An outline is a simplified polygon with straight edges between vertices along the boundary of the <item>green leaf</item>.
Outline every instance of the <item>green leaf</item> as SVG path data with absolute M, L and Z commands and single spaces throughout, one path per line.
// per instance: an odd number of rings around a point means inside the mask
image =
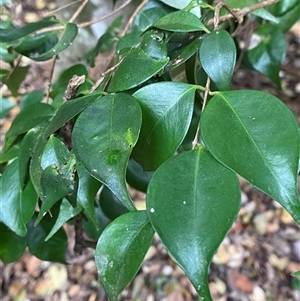
M 31 254 L 42 260 L 47 261 L 51 261 L 65 263 L 64 256 L 67 250 L 68 241 L 67 240 L 67 236 L 63 228 L 60 228 L 47 242 L 45 239 L 52 228 L 55 221 L 56 220 L 48 215 L 46 215 L 43 219 L 37 226 L 34 226 L 34 219 L 36 218 L 36 214 L 31 221 L 28 226 L 28 247 Z
M 7 113 L 9 113 L 9 112 L 14 106 L 14 104 L 9 100 L 5 98 L 0 98 L 0 119 L 4 118 Z
M 168 62 L 168 58 L 161 60 L 157 60 L 150 57 L 146 55 L 142 49 L 133 49 L 124 59 L 116 71 L 112 79 L 108 89 L 109 92 L 115 92 L 127 90 L 131 88 L 135 87 L 144 82 L 150 78 L 158 73 Z
M 54 108 L 47 104 L 43 103 L 36 103 L 23 109 L 14 119 L 10 128 L 5 135 L 6 139 L 11 136 L 17 136 L 21 134 L 25 133 L 39 124 L 48 120 L 53 116 L 55 111 Z
M 286 45 L 285 36 L 279 28 L 280 27 L 267 23 L 260 26 L 254 33 L 260 38 L 260 43 L 255 47 L 246 52 L 247 58 L 249 62 L 253 68 L 267 77 L 271 80 L 280 88 L 281 86 L 279 75 L 279 72 L 282 64 L 285 57 L 286 49 Z
M 27 244 L 27 238 L 25 237 L 21 237 L 17 235 L 8 228 L 5 224 L 1 223 L 0 224 L 0 260 L 2 260 L 5 264 L 16 261 L 18 258 L 22 256 L 26 248 Z
M 58 110 L 54 116 L 51 122 L 44 132 L 44 136 L 47 138 L 49 136 L 54 132 L 63 126 L 65 123 L 85 109 L 86 107 L 102 96 L 97 93 L 93 93 L 91 94 L 66 101 Z
M 5 146 L 1 149 L 0 154 L 0 164 L 5 163 L 17 157 L 19 152 L 19 144 L 15 144 L 12 146 L 7 150 Z
M 24 37 L 38 30 L 58 23 L 59 21 L 56 19 L 52 17 L 47 17 L 37 22 L 27 24 L 21 28 L 19 27 L 5 28 L 7 29 L 0 28 L 0 41 L 3 43 L 12 42 L 19 39 Z
M 214 254 L 233 223 L 240 207 L 240 194 L 239 183 L 235 173 L 226 168 L 214 159 L 209 152 L 202 148 L 199 148 L 185 152 L 170 159 L 155 172 L 148 187 L 147 196 L 147 212 L 152 225 L 169 253 L 176 262 L 184 271 L 191 281 L 201 298 L 206 301 L 212 301 L 209 290 L 208 281 L 208 268 Z
M 163 60 L 167 58 L 167 47 L 166 42 L 162 39 L 157 39 L 156 35 L 157 35 L 154 30 L 151 30 L 146 32 L 143 36 L 143 38 L 140 46 L 143 51 L 150 57 L 157 60 Z
M 28 223 L 31 219 L 35 211 L 36 205 L 37 205 L 38 197 L 33 185 L 31 181 L 29 181 L 26 186 L 25 188 L 21 193 L 21 204 L 20 202 L 21 208 L 22 216 L 24 224 L 27 225 Z
M 279 21 L 278 25 L 283 32 L 287 32 L 290 28 L 292 26 L 299 20 L 300 8 L 300 4 L 298 0 L 283 0 L 271 6 L 270 5 L 269 9 L 271 13 L 276 16 L 278 21 Z
M 23 189 L 23 186 L 26 182 L 28 174 L 29 163 L 35 149 L 36 145 L 39 140 L 38 139 L 42 132 L 43 131 L 39 128 L 34 128 L 28 131 L 28 132 L 22 140 L 20 147 L 18 156 L 19 158 L 19 174 L 20 184 Z
M 33 58 L 41 55 L 51 49 L 57 44 L 58 40 L 57 34 L 53 31 L 54 32 L 47 32 L 27 37 L 22 41 L 23 42 L 15 47 L 14 46 L 14 50 L 19 53 L 30 58 Z
M 300 278 L 300 271 L 297 271 L 290 274 L 292 275 L 290 276 Z
M 232 38 L 228 32 L 222 29 L 218 29 L 205 36 L 200 46 L 199 53 L 200 61 L 205 71 L 220 91 L 221 90 L 229 90 L 234 69 L 236 58 L 236 47 L 234 42 Z
M 87 214 L 87 216 L 83 221 L 83 226 L 84 230 L 90 238 L 91 238 L 95 241 L 97 241 L 103 231 L 107 226 L 110 222 L 110 220 L 103 212 L 100 206 L 96 205 L 94 209 L 95 216 L 97 224 L 97 227 L 95 227 L 94 222 L 93 223 Z
M 8 46 L 8 49 L 6 44 L 0 44 L 0 54 L 1 60 L 8 63 L 12 66 L 15 59 L 17 58 L 18 54 L 19 53 L 14 52 L 13 53 L 9 47 Z M 4 70 L 6 69 L 1 69 Z
M 129 51 L 133 48 L 138 46 L 140 43 L 142 39 L 142 32 L 138 31 L 139 32 L 134 32 L 127 34 L 119 39 L 119 40 L 116 47 L 116 51 L 118 55 L 123 56 Z
M 130 95 L 119 93 L 121 94 L 109 95 L 105 96 L 99 99 L 89 106 L 81 113 L 76 122 L 73 129 L 72 137 L 74 152 L 78 160 L 88 171 L 91 175 L 106 185 L 127 208 L 132 210 L 135 208 L 131 200 L 126 187 L 125 176 L 127 163 L 132 150 L 138 138 L 141 124 L 141 110 L 136 100 Z
M 99 202 L 102 209 L 105 215 L 112 220 L 116 219 L 119 216 L 123 214 L 128 212 L 128 210 L 114 195 L 105 185 L 102 190 L 99 198 Z
M 53 226 L 53 227 L 45 239 L 45 241 L 48 241 L 64 224 L 66 222 L 72 218 L 77 215 L 82 211 L 82 207 L 79 205 L 75 208 L 71 206 L 70 202 L 66 199 L 64 198 L 61 203 L 59 213 L 54 225 Z
M 167 12 L 161 7 L 151 7 L 153 8 L 146 9 L 141 11 L 137 16 L 134 21 L 133 25 L 135 29 L 141 31 L 145 31 L 154 24 L 154 23 L 167 14 Z
M 142 263 L 144 257 L 151 244 L 153 238 L 154 232 L 148 219 L 145 211 L 136 211 L 127 213 L 114 220 L 103 232 L 98 241 L 95 253 L 95 259 L 97 268 L 100 275 L 100 280 L 108 296 L 111 301 L 116 301 L 118 296 L 127 285 L 133 278 L 138 271 Z
M 137 144 L 133 151 L 133 155 L 137 162 L 141 164 L 145 170 L 154 170 L 173 155 L 183 140 L 188 130 L 193 112 L 194 97 L 195 91 L 195 86 L 183 83 L 169 82 L 162 82 L 149 85 L 142 88 L 137 91 L 133 95 L 139 102 L 142 109 L 143 121 L 140 136 Z
M 42 157 L 47 140 L 42 135 L 37 138 L 37 142 L 34 150 L 32 156 L 29 167 L 29 172 L 32 183 L 40 199 L 43 199 L 43 192 L 41 184 L 41 177 L 43 170 L 41 163 Z
M 54 136 L 51 136 L 48 141 L 44 149 L 43 154 L 41 160 L 41 166 L 44 170 L 45 169 L 51 165 L 61 166 L 62 165 L 66 163 L 69 157 L 69 151 L 65 144 L 60 140 Z
M 117 39 L 110 33 L 106 32 L 100 37 L 95 47 L 85 55 L 85 57 L 87 60 L 90 67 L 95 67 L 95 60 L 99 53 L 103 53 L 112 49 L 113 46 Z
M 270 94 L 258 91 L 240 90 L 242 91 L 230 91 L 218 93 L 210 100 L 203 113 L 200 120 L 202 138 L 209 151 L 222 163 L 239 174 L 256 187 L 280 203 L 292 216 L 300 225 L 300 204 L 298 192 L 298 179 L 299 145 L 298 135 L 299 127 L 295 118 L 289 109 L 279 100 Z
M 42 156 L 41 163 L 42 170 L 40 182 L 43 194 L 41 198 L 42 200 L 42 204 L 36 223 L 37 223 L 41 220 L 46 212 L 59 200 L 73 192 L 75 183 L 74 182 L 75 178 L 74 171 L 75 159 L 74 155 L 70 155 L 70 154 L 65 144 L 58 139 L 53 136 L 51 136 L 46 145 Z
M 14 232 L 18 235 L 22 237 L 26 235 L 27 230 L 23 220 L 21 208 L 21 190 L 19 178 L 19 163 L 17 158 L 12 163 L 8 165 L 0 178 L 0 185 L 1 189 L 0 198 L 0 221 L 1 221 Z
M 20 109 L 22 110 L 26 107 L 30 106 L 31 105 L 42 101 L 44 97 L 44 92 L 39 90 L 35 90 L 33 91 L 28 93 L 23 96 L 20 102 Z
M 242 1 L 238 0 L 226 0 L 225 2 L 232 8 L 239 9 L 247 7 L 254 5 L 255 5 L 259 2 L 256 0 L 246 0 Z M 279 20 L 274 16 L 267 10 L 264 8 L 260 8 L 251 12 L 251 14 L 255 15 L 263 19 L 270 21 L 274 23 L 279 23 Z
M 179 10 L 168 14 L 164 16 L 160 19 L 154 23 L 153 27 L 158 28 L 162 30 L 178 32 L 184 32 L 203 31 L 208 32 L 208 31 L 204 25 L 197 16 L 196 16 L 192 13 L 183 10 Z
M 176 51 L 173 52 L 173 54 L 176 54 L 174 58 L 172 57 L 168 63 L 165 68 L 165 71 L 170 71 L 186 62 L 187 60 L 197 52 L 201 43 L 201 40 L 197 39 L 196 40 L 189 44 L 181 47 L 177 47 Z
M 82 206 L 88 216 L 94 225 L 95 228 L 98 229 L 98 226 L 96 218 L 95 207 L 95 203 L 96 195 L 99 190 L 101 186 L 101 183 L 91 176 L 85 169 L 82 165 L 78 165 L 77 168 L 78 177 L 79 181 L 77 195 L 77 199 L 78 203 Z
M 153 172 L 145 172 L 141 166 L 134 160 L 130 159 L 128 163 L 126 175 L 126 179 L 129 185 L 135 189 L 136 189 L 145 193 L 146 193 L 148 185 L 151 179 Z
M 18 90 L 21 84 L 24 80 L 27 74 L 30 67 L 31 66 L 19 66 L 13 70 L 12 73 L 10 73 L 9 77 L 4 79 L 3 83 L 5 83 L 11 92 L 13 96 L 18 96 Z
M 37 61 L 44 61 L 49 59 L 58 54 L 70 46 L 76 37 L 78 32 L 78 28 L 76 24 L 72 23 L 67 23 L 63 33 L 61 37 L 55 46 L 41 55 L 37 54 L 37 56 L 35 55 L 31 55 L 30 59 Z

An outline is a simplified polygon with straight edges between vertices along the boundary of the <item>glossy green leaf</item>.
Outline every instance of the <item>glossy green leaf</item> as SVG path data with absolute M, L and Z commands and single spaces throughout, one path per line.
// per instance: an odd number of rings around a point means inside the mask
M 126 179 L 128 184 L 135 189 L 136 189 L 145 193 L 146 193 L 148 185 L 151 179 L 153 172 L 145 172 L 141 166 L 134 160 L 130 159 L 128 163 L 126 175 Z
M 41 200 L 42 198 L 42 205 L 36 222 L 38 223 L 43 217 L 46 212 L 58 201 L 64 197 L 71 194 L 73 192 L 75 185 L 75 177 L 74 173 L 76 161 L 74 155 L 70 155 L 68 150 L 65 144 L 58 139 L 52 136 L 47 143 L 44 150 L 41 161 L 41 166 L 43 169 L 40 181 L 43 194 Z
M 27 238 L 25 237 L 21 237 L 17 235 L 12 231 L 4 224 L 0 222 L 0 258 L 5 264 L 16 261 L 18 258 L 22 256 L 26 248 L 27 244 Z
M 139 32 L 134 32 L 127 34 L 119 39 L 119 40 L 116 47 L 116 51 L 118 55 L 123 56 L 129 51 L 133 48 L 138 46 L 140 43 L 142 39 L 142 32 L 138 31 Z
M 17 158 L 12 163 L 8 165 L 0 178 L 0 185 L 1 189 L 0 198 L 0 220 L 15 233 L 20 236 L 25 236 L 27 231 L 27 230 L 22 217 L 21 206 L 21 189 L 19 179 L 19 163 Z
M 133 49 L 124 59 L 116 71 L 112 79 L 108 88 L 109 92 L 115 92 L 127 90 L 131 88 L 135 87 L 144 82 L 159 72 L 168 63 L 168 58 L 161 60 L 157 60 L 150 57 L 146 55 L 142 49 Z
M 19 105 L 21 110 L 22 110 L 26 107 L 27 107 L 31 105 L 42 101 L 44 97 L 44 92 L 40 90 L 35 90 L 33 91 L 28 93 L 23 96 L 21 100 Z
M 0 101 L 0 119 L 4 118 L 7 113 L 9 113 L 9 112 L 14 106 L 14 104 L 9 100 L 5 98 L 2 98 L 1 96 Z
M 145 31 L 154 24 L 154 23 L 167 14 L 166 10 L 161 7 L 151 7 L 140 12 L 135 19 L 133 24 L 134 28 L 135 28 L 140 31 Z
M 12 73 L 9 73 L 9 77 L 5 78 L 3 82 L 4 83 L 6 84 L 8 88 L 11 92 L 13 96 L 18 96 L 18 91 L 21 84 L 24 80 L 27 74 L 30 67 L 31 66 L 19 66 L 14 69 L 13 69 Z
M 298 192 L 298 173 L 299 151 L 298 131 L 299 127 L 295 118 L 289 109 L 278 99 L 270 94 L 258 91 L 240 90 L 242 91 L 230 91 L 218 93 L 210 100 L 203 113 L 200 120 L 202 138 L 206 146 L 218 160 L 239 174 L 259 189 L 279 202 L 292 216 L 300 225 L 300 204 Z
M 32 183 L 40 199 L 44 198 L 43 197 L 43 191 L 41 185 L 41 177 L 43 170 L 41 163 L 42 157 L 47 140 L 42 135 L 37 138 L 37 141 L 36 146 L 33 152 L 29 167 L 29 172 Z
M 25 225 L 29 224 L 28 223 L 31 219 L 35 211 L 37 204 L 38 200 L 38 196 L 31 181 L 29 181 L 24 189 L 21 193 L 21 201 L 20 205 L 21 205 L 22 218 Z
M 47 32 L 27 37 L 18 45 L 14 48 L 15 51 L 21 54 L 30 58 L 33 58 L 43 54 L 44 53 L 51 49 L 57 44 L 58 40 L 57 33 L 54 31 L 50 32 Z
M 20 165 L 19 168 L 19 174 L 20 184 L 22 188 L 27 179 L 29 170 L 29 164 L 37 143 L 38 141 L 38 137 L 42 134 L 42 130 L 36 127 L 28 131 L 28 132 L 22 140 L 20 147 L 18 156 Z
M 132 150 L 138 138 L 141 124 L 141 110 L 136 100 L 130 95 L 119 93 L 121 94 L 109 95 L 105 96 L 99 99 L 85 109 L 78 118 L 73 129 L 72 137 L 74 152 L 78 160 L 88 171 L 91 175 L 106 185 L 127 208 L 133 210 L 134 206 L 131 200 L 126 187 L 125 176 L 127 163 Z
M 253 68 L 259 72 L 271 79 L 280 89 L 281 85 L 279 76 L 279 72 L 285 56 L 286 50 L 286 44 L 285 37 L 281 30 L 277 26 L 267 23 L 260 26 L 254 33 L 259 36 L 260 40 L 259 44 L 255 47 L 246 52 L 247 58 Z
M 37 61 L 42 61 L 47 60 L 58 54 L 70 46 L 76 37 L 78 32 L 78 28 L 76 24 L 72 23 L 67 23 L 63 33 L 56 45 L 52 48 L 44 53 L 40 55 L 31 55 L 30 59 Z
M 95 241 L 97 241 L 103 231 L 111 221 L 104 213 L 100 206 L 99 205 L 95 205 L 94 212 L 97 225 L 97 227 L 95 227 L 94 222 L 92 222 L 88 215 L 84 212 L 87 215 L 85 219 L 83 219 L 83 227 L 88 236 Z
M 173 51 L 175 52 L 173 53 L 177 55 L 173 58 L 173 56 L 168 63 L 165 68 L 165 71 L 170 71 L 186 62 L 187 60 L 197 52 L 201 43 L 201 40 L 197 39 L 190 44 L 180 47 L 177 48 L 177 51 Z
M 96 218 L 95 207 L 95 203 L 96 195 L 99 190 L 101 186 L 101 183 L 91 176 L 85 169 L 82 165 L 78 165 L 77 168 L 78 177 L 79 181 L 77 195 L 77 199 L 78 203 L 82 206 L 88 216 L 94 225 L 95 228 L 98 229 L 98 226 Z
M 167 47 L 166 42 L 162 39 L 157 38 L 154 30 L 151 30 L 144 33 L 142 41 L 140 46 L 142 50 L 146 53 L 146 55 L 157 60 L 163 60 L 167 58 Z
M 60 140 L 54 136 L 51 136 L 48 141 L 44 149 L 43 154 L 41 160 L 41 167 L 44 169 L 51 165 L 61 166 L 62 164 L 66 163 L 69 157 L 69 151 L 64 143 Z
M 15 145 L 11 146 L 7 151 L 4 144 L 4 147 L 1 149 L 0 154 L 0 164 L 5 163 L 17 157 L 19 152 L 19 144 L 13 144 Z
M 119 216 L 123 214 L 128 212 L 128 210 L 114 195 L 106 186 L 104 186 L 99 197 L 99 201 L 101 208 L 106 216 L 112 220 L 116 219 Z
M 142 88 L 137 91 L 133 95 L 139 102 L 142 109 L 143 121 L 140 136 L 137 144 L 133 152 L 133 157 L 143 166 L 144 170 L 154 170 L 165 161 L 171 157 L 183 140 L 188 130 L 192 115 L 194 102 L 195 86 L 183 83 L 169 82 L 162 82 L 149 85 Z
M 37 103 L 23 109 L 14 119 L 10 128 L 5 135 L 6 139 L 11 136 L 16 136 L 25 133 L 39 124 L 48 120 L 53 116 L 55 112 L 54 108 L 47 104 L 43 103 Z
M 79 205 L 75 208 L 71 206 L 70 202 L 66 199 L 64 198 L 61 203 L 59 213 L 54 225 L 53 226 L 53 227 L 45 239 L 45 241 L 48 241 L 66 222 L 72 218 L 77 215 L 82 211 L 82 207 Z
M 279 2 L 274 4 L 269 7 L 270 11 L 277 16 L 281 16 L 281 15 L 285 14 L 290 11 L 296 6 L 300 3 L 299 2 L 298 0 L 283 0 Z
M 44 135 L 46 138 L 54 132 L 63 126 L 65 123 L 85 109 L 86 107 L 92 103 L 101 96 L 101 95 L 97 93 L 93 93 L 88 95 L 81 97 L 76 98 L 65 102 L 58 110 L 54 116 L 51 122 L 44 132 Z
M 164 16 L 156 22 L 154 23 L 153 27 L 158 28 L 162 30 L 178 32 L 184 32 L 203 31 L 208 32 L 208 31 L 204 25 L 197 16 L 190 12 L 182 10 L 180 10 L 168 14 Z
M 95 259 L 98 272 L 100 276 L 100 280 L 108 296 L 111 301 L 117 301 L 118 296 L 133 278 L 138 271 L 142 263 L 143 259 L 151 244 L 153 238 L 154 232 L 148 219 L 145 211 L 136 211 L 127 213 L 114 220 L 103 232 L 98 241 L 95 253 Z
M 47 261 L 51 261 L 65 263 L 65 259 L 64 257 L 67 250 L 68 241 L 67 240 L 67 236 L 63 228 L 60 228 L 47 242 L 45 239 L 52 228 L 55 221 L 55 218 L 50 217 L 50 215 L 46 215 L 40 223 L 36 226 L 34 226 L 34 221 L 36 216 L 32 219 L 28 226 L 28 247 L 31 254 L 42 260 Z
M 185 152 L 170 159 L 155 172 L 148 187 L 147 196 L 147 211 L 153 227 L 156 231 L 167 250 L 176 262 L 184 271 L 191 281 L 201 298 L 206 301 L 212 301 L 209 290 L 208 281 L 208 268 L 214 254 L 233 223 L 240 207 L 240 192 L 239 183 L 236 175 L 213 158 L 208 151 L 202 148 L 199 148 Z
M 205 71 L 220 91 L 221 90 L 229 90 L 234 69 L 236 58 L 236 47 L 234 42 L 232 38 L 228 32 L 222 29 L 219 29 L 212 32 L 205 37 L 202 42 L 200 47 L 199 52 L 200 61 Z
M 5 43 L 14 41 L 24 37 L 38 30 L 58 23 L 59 21 L 52 17 L 48 17 L 39 21 L 32 23 L 27 24 L 21 28 L 19 27 L 5 28 L 7 29 L 0 28 L 0 39 L 2 43 Z
M 300 10 L 300 2 L 297 0 L 283 0 L 271 6 L 270 5 L 269 9 L 271 13 L 276 16 L 277 20 L 279 21 L 278 25 L 283 32 L 287 32 L 290 28 L 292 26 L 299 20 Z

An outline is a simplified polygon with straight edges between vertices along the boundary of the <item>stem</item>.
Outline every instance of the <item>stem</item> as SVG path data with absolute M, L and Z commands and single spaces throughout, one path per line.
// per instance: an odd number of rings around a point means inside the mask
M 208 96 L 209 94 L 210 83 L 210 79 L 208 76 L 207 80 L 204 94 L 202 107 L 201 112 L 202 113 L 206 105 Z M 200 125 L 198 122 L 198 125 L 195 136 L 194 140 L 192 142 L 192 149 L 196 149 L 195 148 L 198 144 L 198 142 L 200 134 Z M 200 86 L 198 86 L 202 88 L 204 87 Z
M 144 0 L 136 9 L 131 16 L 124 29 L 122 32 L 121 36 L 124 36 L 133 22 L 135 18 L 137 15 L 141 10 L 149 1 L 150 0 Z
M 88 93 L 89 94 L 95 91 L 102 83 L 105 78 L 105 76 L 111 72 L 112 72 L 121 64 L 122 60 L 119 61 L 119 62 L 110 68 L 108 69 L 100 75 L 100 77 L 97 81 L 91 88 Z
M 244 16 L 255 10 L 269 6 L 278 2 L 282 0 L 265 0 L 267 1 L 260 2 L 251 6 L 243 8 L 239 10 L 233 15 L 232 12 L 226 15 L 219 17 L 218 20 L 219 23 L 230 19 L 238 17 L 237 19 L 239 23 L 243 21 Z M 214 24 L 215 20 L 215 18 L 208 20 L 207 25 L 209 25 Z

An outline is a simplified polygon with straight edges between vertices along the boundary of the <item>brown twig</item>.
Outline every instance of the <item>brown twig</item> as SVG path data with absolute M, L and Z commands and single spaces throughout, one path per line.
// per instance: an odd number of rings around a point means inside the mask
M 126 25 L 121 34 L 121 36 L 124 36 L 128 30 L 129 28 L 132 24 L 134 20 L 137 15 L 141 10 L 149 1 L 150 0 L 144 0 L 136 9 L 131 16 Z
M 244 17 L 251 12 L 256 10 L 262 8 L 269 6 L 278 2 L 282 0 L 265 0 L 267 1 L 260 2 L 251 6 L 240 9 L 235 12 L 235 16 L 231 13 L 227 14 L 223 16 L 219 17 L 218 21 L 219 23 L 233 18 L 236 18 L 236 16 L 239 16 L 237 20 L 243 20 Z M 208 20 L 207 25 L 209 25 L 214 24 L 215 20 L 215 18 Z
M 206 105 L 208 96 L 209 95 L 210 87 L 210 79 L 208 76 L 207 80 L 204 94 L 202 107 L 201 111 L 202 113 Z M 192 149 L 195 149 L 196 145 L 197 146 L 200 134 L 200 126 L 198 123 L 198 125 L 195 136 L 194 140 L 192 142 Z
M 222 7 L 225 7 L 233 17 L 237 20 L 239 24 L 242 23 L 243 19 L 241 16 L 240 16 L 232 9 L 225 3 L 224 2 L 220 2 L 216 5 L 215 9 L 214 18 L 214 28 L 215 30 L 218 29 L 219 24 L 220 20 L 220 11 Z
M 62 10 L 69 7 L 70 6 L 79 2 L 81 2 L 84 0 L 76 0 L 78 1 L 74 1 L 58 8 L 54 10 L 53 10 L 50 12 L 44 14 L 44 18 L 45 17 L 53 15 Z
M 69 22 L 72 23 L 73 23 L 78 16 L 82 11 L 88 2 L 90 0 L 84 0 L 84 1 L 79 7 L 70 19 Z
M 78 25 L 79 28 L 84 28 L 96 23 L 103 21 L 103 20 L 108 18 L 124 8 L 125 7 L 131 2 L 133 1 L 131 0 L 129 0 L 127 1 L 119 7 L 110 13 L 98 19 L 86 22 L 79 24 Z
M 119 62 L 110 68 L 108 69 L 100 75 L 100 77 L 97 81 L 91 88 L 88 93 L 90 94 L 91 93 L 95 91 L 102 83 L 105 78 L 105 76 L 111 72 L 112 72 L 121 64 L 122 60 L 119 61 Z

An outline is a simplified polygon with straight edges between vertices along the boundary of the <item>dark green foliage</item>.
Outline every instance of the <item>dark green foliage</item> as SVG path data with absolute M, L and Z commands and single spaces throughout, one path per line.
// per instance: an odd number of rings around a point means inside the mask
M 246 90 L 229 91 L 237 60 L 246 68 L 257 71 L 269 78 L 277 88 L 281 87 L 279 72 L 286 53 L 285 31 L 298 19 L 299 2 L 286 0 L 250 13 L 257 23 L 255 34 L 259 39 L 258 43 L 246 51 L 241 60 L 238 39 L 234 34 L 237 24 L 228 19 L 218 24 L 212 22 L 214 7 L 204 1 L 192 1 L 187 7 L 185 1 L 166 1 L 153 1 L 138 13 L 129 32 L 122 36 L 122 19 L 118 18 L 84 57 L 92 67 L 98 53 L 116 48 L 112 68 L 103 75 L 98 88 L 89 77 L 89 71 L 83 64 L 77 64 L 62 72 L 51 88 L 49 104 L 42 102 L 48 91 L 34 91 L 22 96 L 19 112 L 5 135 L 4 146 L 0 154 L 1 171 L 0 184 L 0 259 L 7 263 L 17 260 L 27 247 L 31 253 L 43 260 L 63 262 L 67 246 L 67 237 L 62 227 L 66 223 L 72 224 L 82 218 L 81 226 L 96 246 L 95 258 L 102 284 L 111 301 L 116 301 L 119 294 L 137 273 L 156 231 L 169 253 L 190 279 L 202 300 L 212 301 L 208 285 L 208 269 L 213 256 L 232 225 L 240 207 L 240 190 L 237 175 L 241 176 L 282 205 L 300 226 L 300 204 L 298 190 L 298 176 L 300 157 L 300 130 L 295 117 L 279 99 L 265 92 Z M 19 88 L 30 67 L 15 66 L 15 59 L 21 54 L 35 61 L 48 60 L 69 46 L 77 35 L 77 26 L 72 23 L 65 23 L 61 34 L 51 30 L 41 33 L 36 32 L 62 22 L 54 18 L 47 18 L 16 29 L 10 21 L 0 25 L 1 55 L 12 69 L 0 69 L 1 79 L 15 97 L 19 95 Z M 138 211 L 130 197 L 128 185 L 146 193 L 146 211 Z M 74 98 L 64 101 L 63 96 L 73 75 L 85 76 L 85 80 L 74 93 Z M 0 118 L 5 117 L 14 106 L 6 97 L 0 100 Z M 227 4 L 236 9 L 253 5 L 255 0 L 242 1 L 228 0 Z

